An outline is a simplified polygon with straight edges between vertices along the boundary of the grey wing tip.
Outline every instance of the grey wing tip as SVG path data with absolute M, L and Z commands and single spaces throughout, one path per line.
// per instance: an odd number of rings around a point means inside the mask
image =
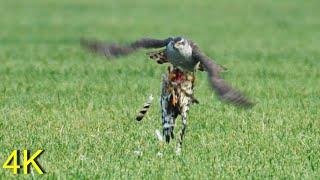
M 237 104 L 235 105 L 237 105 L 244 108 L 251 108 L 256 104 L 254 103 L 249 100 L 245 98 L 244 97 L 241 101 L 237 102 Z
M 252 108 L 255 104 L 255 103 L 251 101 L 244 96 L 238 92 L 234 91 L 230 91 L 221 96 L 221 98 L 222 100 L 237 106 L 239 107 L 248 108 Z
M 101 42 L 94 40 L 89 40 L 84 38 L 80 38 L 80 44 L 83 48 L 87 49 L 93 53 L 98 53 L 102 54 L 109 59 L 116 57 L 116 55 L 112 54 L 110 51 L 110 47 L 102 44 Z
M 97 41 L 85 39 L 84 38 L 80 38 L 80 45 L 83 47 L 92 51 L 97 51 L 98 48 Z

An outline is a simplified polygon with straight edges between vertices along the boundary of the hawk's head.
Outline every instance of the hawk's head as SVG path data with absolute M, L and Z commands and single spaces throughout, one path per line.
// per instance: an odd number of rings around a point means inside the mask
M 184 38 L 180 36 L 176 36 L 178 37 L 173 38 L 171 42 L 169 44 L 170 49 L 172 49 L 172 50 L 177 52 L 183 56 L 187 57 L 191 55 L 192 53 L 192 49 L 187 39 Z
M 188 46 L 189 46 L 188 41 L 182 37 L 178 36 L 179 37 L 175 37 L 173 40 L 173 47 L 177 49 L 183 49 Z

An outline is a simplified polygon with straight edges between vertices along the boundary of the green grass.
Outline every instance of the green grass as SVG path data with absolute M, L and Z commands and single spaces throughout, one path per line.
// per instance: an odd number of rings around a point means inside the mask
M 319 0 L 304 1 L 295 0 L 267 1 L 223 0 L 215 1 L 207 0 L 199 2 L 193 0 L 181 1 L 161 0 L 157 1 L 141 0 L 136 1 L 102 0 L 51 0 L 47 1 L 37 0 L 20 1 L 16 0 L 0 0 L 0 164 L 2 164 L 13 149 L 45 150 L 39 161 L 47 172 L 44 176 L 35 173 L 35 177 L 56 178 L 155 178 L 161 179 L 174 178 L 208 179 L 217 178 L 246 178 L 316 179 L 320 178 L 320 45 Z M 245 110 L 221 103 L 208 87 L 205 74 L 197 73 L 196 95 L 201 104 L 191 107 L 184 147 L 181 157 L 174 154 L 176 142 L 163 147 L 164 156 L 160 158 L 155 155 L 161 147 L 154 135 L 155 129 L 161 129 L 160 108 L 157 99 L 145 120 L 138 124 L 134 119 L 137 111 L 150 93 L 157 97 L 160 93 L 160 77 L 166 68 L 148 60 L 143 51 L 111 62 L 82 50 L 78 41 L 80 37 L 86 37 L 113 41 L 128 42 L 144 36 L 163 38 L 180 34 L 193 39 L 209 56 L 214 57 L 217 62 L 229 68 L 229 72 L 223 75 L 226 80 L 245 92 L 258 103 L 252 110 Z M 0 177 L 15 177 L 10 170 L 0 169 Z M 142 158 L 134 155 L 135 149 L 143 151 Z M 21 174 L 17 177 L 33 177 Z

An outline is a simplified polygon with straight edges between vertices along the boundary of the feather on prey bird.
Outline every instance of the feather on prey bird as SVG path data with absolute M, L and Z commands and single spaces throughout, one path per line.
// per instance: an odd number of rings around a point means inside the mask
M 216 62 L 203 53 L 197 45 L 192 41 L 179 36 L 177 37 L 170 37 L 162 40 L 149 38 L 143 38 L 126 45 L 121 45 L 113 43 L 105 43 L 98 41 L 81 39 L 81 45 L 87 48 L 93 52 L 105 55 L 108 58 L 115 58 L 121 56 L 128 55 L 140 49 L 148 49 L 165 48 L 163 50 L 148 53 L 149 57 L 156 60 L 160 64 L 167 63 L 171 63 L 174 67 L 178 67 L 182 69 L 187 71 L 192 72 L 198 69 L 206 71 L 208 75 L 208 79 L 211 86 L 219 98 L 224 101 L 231 103 L 238 106 L 245 107 L 250 107 L 254 104 L 240 92 L 229 85 L 223 78 L 219 76 L 219 73 L 225 70 L 225 68 L 215 63 Z

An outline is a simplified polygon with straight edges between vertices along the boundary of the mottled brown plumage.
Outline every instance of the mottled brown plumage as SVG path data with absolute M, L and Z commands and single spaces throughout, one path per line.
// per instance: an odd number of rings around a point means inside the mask
M 148 52 L 147 55 L 148 55 L 150 59 L 154 60 L 159 64 L 167 63 L 169 62 L 166 56 L 166 54 L 165 50 L 162 50 L 158 51 Z

